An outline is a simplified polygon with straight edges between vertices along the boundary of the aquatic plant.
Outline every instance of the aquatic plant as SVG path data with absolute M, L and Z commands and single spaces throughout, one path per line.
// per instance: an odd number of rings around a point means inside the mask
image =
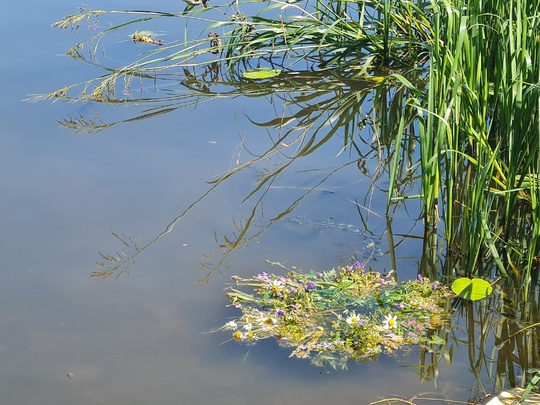
M 448 299 L 452 294 L 445 286 L 420 276 L 415 280 L 397 284 L 391 273 L 384 275 L 374 271 L 367 271 L 362 263 L 357 262 L 351 265 L 322 272 L 311 272 L 290 271 L 284 275 L 262 273 L 250 278 L 232 277 L 232 283 L 226 291 L 231 306 L 241 310 L 241 315 L 217 330 L 230 332 L 233 339 L 249 344 L 255 343 L 262 339 L 275 338 L 281 346 L 293 348 L 291 356 L 311 359 L 312 363 L 320 366 L 328 364 L 334 367 L 346 367 L 347 360 L 364 361 L 376 359 L 381 352 L 392 353 L 418 344 L 437 352 L 437 347 L 446 343 L 437 333 L 441 327 L 448 326 Z
M 454 293 L 458 296 L 465 299 L 473 301 L 481 300 L 487 298 L 491 294 L 493 289 L 489 282 L 482 279 L 476 278 L 471 279 L 462 277 L 455 280 L 452 284 L 451 288 Z
M 471 393 L 470 402 L 475 403 L 481 398 L 517 387 L 532 388 L 538 380 L 536 376 L 540 366 L 540 316 L 538 310 L 539 289 L 534 289 L 525 301 L 521 290 L 514 287 L 511 278 L 502 278 L 494 284 L 492 293 L 484 299 L 476 301 L 464 298 L 454 302 L 453 332 L 448 344 L 453 346 L 452 340 L 458 345 L 465 343 L 469 362 L 469 369 L 476 382 Z
M 177 77 L 185 75 L 188 68 L 212 66 L 216 62 L 220 67 L 220 75 L 241 78 L 244 71 L 253 71 L 263 65 L 288 71 L 297 71 L 319 69 L 353 73 L 357 78 L 370 77 L 372 66 L 391 68 L 414 67 L 426 63 L 431 33 L 430 22 L 433 7 L 422 0 L 410 1 L 325 1 L 305 2 L 273 0 L 263 4 L 252 0 L 244 0 L 229 4 L 208 4 L 204 7 L 191 9 L 187 12 L 163 12 L 151 10 L 95 10 L 87 6 L 82 7 L 79 12 L 54 23 L 53 27 L 78 30 L 84 20 L 93 29 L 98 28 L 98 20 L 107 15 L 113 17 L 127 16 L 133 19 L 118 23 L 98 32 L 68 51 L 68 55 L 99 66 L 106 71 L 104 75 L 79 84 L 71 85 L 45 96 L 51 98 L 67 98 L 70 93 L 80 90 L 76 97 L 104 102 L 131 98 L 122 96 L 117 84 L 123 86 L 123 94 L 129 94 L 136 80 L 153 79 L 173 80 Z M 129 35 L 133 42 L 156 46 L 124 66 L 105 66 L 99 57 L 99 50 L 104 47 L 110 34 L 133 26 L 136 30 Z M 149 25 L 153 27 L 168 26 L 164 20 L 172 18 L 182 19 L 197 25 L 205 33 L 196 39 L 188 38 L 187 33 L 173 32 L 161 34 L 159 41 L 145 29 L 138 29 Z
M 297 93 L 283 101 L 288 113 L 265 124 L 279 129 L 278 141 L 261 157 L 275 153 L 277 145 L 294 145 L 293 158 L 307 156 L 334 135 L 344 131 L 344 147 L 363 160 L 356 129 L 367 123 L 373 128 L 372 155 L 382 160 L 382 147 L 386 147 L 388 182 L 388 216 L 408 198 L 421 197 L 424 244 L 420 272 L 434 278 L 442 275 L 450 281 L 457 276 L 510 277 L 525 295 L 538 280 L 540 214 L 538 177 L 540 172 L 540 125 L 539 102 L 540 55 L 537 42 L 540 34 L 539 0 L 520 0 L 509 2 L 472 0 L 402 1 L 289 1 L 271 0 L 267 2 L 238 1 L 230 4 L 205 3 L 181 12 L 126 10 L 109 11 L 86 8 L 55 23 L 54 27 L 78 29 L 86 19 L 92 29 L 98 27 L 96 19 L 107 16 L 116 22 L 68 50 L 68 55 L 101 68 L 103 75 L 44 95 L 39 99 L 91 100 L 104 103 L 147 106 L 139 116 L 121 122 L 150 118 L 201 102 L 223 97 Z M 124 47 L 145 47 L 125 65 L 105 65 L 114 59 L 100 60 L 100 52 L 112 35 L 132 28 Z M 82 117 L 67 118 L 62 125 L 83 131 L 102 130 L 113 125 Z M 177 31 L 152 33 L 145 28 L 157 29 L 178 18 L 201 31 L 199 38 Z M 181 84 L 181 89 L 149 94 L 144 88 L 155 89 L 158 82 Z M 286 164 L 265 176 L 247 200 L 287 168 Z M 373 98 L 373 108 L 366 112 L 357 107 L 362 100 Z M 411 193 L 402 186 L 417 178 L 420 184 Z M 242 167 L 238 167 L 218 180 L 227 179 Z M 273 74 L 261 76 L 260 67 Z M 240 246 L 242 241 L 232 241 L 231 246 Z M 237 235 L 247 235 L 245 226 Z M 106 263 L 105 275 L 111 274 Z
M 318 1 L 314 3 L 272 0 L 265 3 L 238 1 L 231 5 L 212 4 L 183 13 L 82 11 L 55 24 L 61 28 L 78 27 L 83 19 L 109 15 L 135 16 L 135 20 L 114 24 L 71 49 L 69 55 L 104 68 L 103 76 L 43 96 L 50 99 L 85 99 L 114 104 L 147 106 L 141 115 L 123 122 L 149 118 L 203 101 L 241 95 L 278 97 L 288 112 L 260 125 L 278 132 L 268 150 L 213 181 L 211 190 L 242 170 L 275 154 L 286 156 L 284 164 L 263 174 L 247 198 L 257 200 L 249 218 L 235 223 L 235 237 L 226 237 L 218 246 L 228 253 L 250 242 L 249 228 L 254 224 L 265 193 L 274 181 L 295 159 L 307 156 L 336 134 L 343 134 L 343 150 L 348 150 L 361 172 L 368 157 L 380 160 L 373 178 L 388 174 L 388 199 L 387 210 L 389 230 L 394 212 L 414 196 L 422 199 L 424 231 L 420 272 L 433 280 L 442 275 L 449 284 L 455 277 L 507 278 L 519 309 L 523 312 L 519 321 L 508 315 L 492 317 L 498 292 L 479 303 L 466 302 L 469 357 L 473 373 L 479 378 L 481 370 L 495 367 L 496 386 L 515 385 L 518 365 L 524 378 L 538 366 L 537 285 L 540 259 L 540 189 L 538 181 L 540 170 L 540 47 L 539 0 L 494 1 L 465 0 L 404 1 Z M 406 295 L 416 288 L 426 288 L 425 279 L 413 281 L 409 290 L 378 273 L 340 268 L 321 273 L 288 272 L 285 276 L 262 274 L 248 279 L 236 278 L 228 293 L 232 303 L 242 311 L 241 317 L 224 325 L 234 339 L 248 344 L 272 337 L 298 357 L 308 357 L 317 364 L 344 366 L 348 359 L 362 361 L 415 344 L 436 346 L 438 334 L 411 334 L 409 319 L 434 332 L 437 324 L 425 310 L 412 310 L 419 301 Z M 109 33 L 135 26 L 126 46 L 147 48 L 126 66 L 104 66 L 97 56 Z M 167 34 L 148 34 L 138 26 L 173 18 L 200 23 L 202 35 L 194 40 L 173 30 Z M 194 205 L 190 206 L 147 245 L 134 245 L 135 255 L 103 255 L 101 278 L 119 273 L 119 268 L 169 232 Z M 67 127 L 91 132 L 111 126 L 79 117 L 62 122 Z M 161 81 L 178 84 L 179 88 L 153 94 L 132 92 Z M 467 298 L 485 298 L 491 290 L 475 295 L 473 283 L 460 279 L 458 292 Z M 289 215 L 303 197 L 275 215 L 263 228 Z M 496 348 L 489 359 L 487 347 L 494 323 Z M 371 139 L 357 131 L 368 125 Z M 373 100 L 373 107 L 362 109 L 364 100 Z M 272 76 L 261 75 L 260 67 L 273 71 Z M 294 145 L 294 153 L 283 145 Z M 480 317 L 471 316 L 477 307 Z
M 451 264 L 462 268 L 466 276 L 479 275 L 490 277 L 497 273 L 514 278 L 518 284 L 529 285 L 534 264 L 530 257 L 538 254 L 536 242 L 538 231 L 527 237 L 525 245 L 518 246 L 510 236 L 515 225 L 508 225 L 520 219 L 515 215 L 520 207 L 517 203 L 525 185 L 520 174 L 539 172 L 538 96 L 536 83 L 539 75 L 538 45 L 530 36 L 537 36 L 540 31 L 537 18 L 538 2 L 534 0 L 523 0 L 514 2 L 446 1 L 437 2 L 433 45 L 430 61 L 430 83 L 425 111 L 429 113 L 420 121 L 424 201 L 426 221 L 436 228 L 439 214 L 444 218 L 445 243 L 450 247 L 457 244 L 461 253 L 460 261 Z M 513 265 L 523 253 L 527 259 L 527 266 L 519 270 Z M 538 198 L 539 187 L 527 188 L 527 193 L 533 200 Z M 538 230 L 540 223 L 536 219 L 526 225 Z

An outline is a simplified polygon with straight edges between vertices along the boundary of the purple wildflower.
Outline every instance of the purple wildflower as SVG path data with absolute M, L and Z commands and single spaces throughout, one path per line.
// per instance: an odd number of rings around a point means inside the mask
M 276 314 L 278 317 L 282 317 L 285 316 L 285 312 L 281 309 L 277 309 Z
M 317 287 L 316 284 L 310 281 L 306 283 L 305 288 L 306 291 L 311 292 L 315 290 L 316 290 Z
M 363 272 L 365 268 L 364 264 L 358 261 L 356 261 L 356 262 L 346 268 L 346 270 L 349 274 L 350 273 L 354 271 L 358 271 Z
M 259 274 L 258 273 L 257 278 L 258 278 L 266 282 L 269 282 L 270 281 L 267 273 L 263 272 Z
M 316 274 L 316 278 L 320 279 L 323 278 L 323 273 L 319 272 Z
M 418 274 L 417 279 L 420 283 L 423 283 L 424 281 L 423 276 L 420 274 Z
M 436 291 L 438 287 L 438 283 L 436 282 L 435 281 L 432 285 L 432 290 L 435 291 Z
M 405 306 L 403 303 L 400 303 L 396 305 L 397 309 L 402 310 L 406 307 Z
M 356 270 L 363 271 L 365 270 L 365 265 L 362 263 L 358 261 L 357 261 L 353 264 L 353 268 Z

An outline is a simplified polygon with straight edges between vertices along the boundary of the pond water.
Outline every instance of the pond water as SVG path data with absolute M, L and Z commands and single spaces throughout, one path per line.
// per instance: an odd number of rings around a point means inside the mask
M 206 333 L 238 314 L 227 305 L 223 290 L 231 275 L 248 276 L 262 271 L 277 272 L 265 260 L 280 262 L 303 269 L 325 270 L 352 260 L 370 258 L 369 265 L 379 272 L 391 269 L 384 216 L 385 194 L 377 190 L 369 207 L 358 208 L 354 201 L 363 201 L 372 183 L 352 165 L 338 172 L 313 192 L 285 219 L 275 223 L 244 247 L 225 257 L 215 242 L 235 233 L 234 222 L 251 215 L 253 201 L 241 202 L 250 191 L 264 168 L 261 164 L 239 174 L 204 198 L 164 237 L 144 251 L 120 278 L 89 278 L 102 254 L 131 253 L 110 231 L 147 244 L 209 188 L 213 176 L 234 167 L 241 143 L 261 151 L 270 144 L 268 130 L 251 124 L 247 117 L 261 121 L 274 117 L 268 98 L 217 100 L 149 120 L 116 126 L 96 134 L 84 135 L 56 126 L 56 120 L 88 113 L 125 115 L 126 111 L 83 103 L 23 103 L 30 94 L 45 93 L 89 77 L 91 68 L 61 55 L 83 35 L 50 29 L 50 23 L 77 11 L 74 6 L 55 0 L 33 4 L 9 3 L 1 18 L 3 91 L 0 97 L 2 172 L 0 283 L 0 403 L 11 404 L 259 404 L 367 404 L 383 397 L 411 397 L 423 393 L 431 397 L 467 400 L 475 380 L 467 371 L 466 353 L 457 351 L 450 365 L 440 361 L 437 386 L 417 375 L 418 353 L 396 358 L 381 356 L 377 362 L 350 365 L 347 371 L 317 368 L 305 361 L 288 357 L 290 352 L 271 341 L 248 347 L 228 341 L 228 334 Z M 339 155 L 341 141 L 337 137 L 279 177 L 264 200 L 264 216 L 257 214 L 255 222 L 261 227 L 325 177 L 330 170 L 350 161 L 346 153 Z M 421 247 L 420 239 L 406 239 L 398 248 L 399 279 L 415 278 Z M 144 9 L 144 3 L 119 1 L 114 4 L 98 2 L 93 7 Z M 408 233 L 413 223 L 404 215 L 394 218 L 394 233 Z M 205 284 L 196 282 L 207 273 L 200 267 L 217 265 L 223 259 L 223 263 Z M 183 5 L 160 2 L 161 10 L 174 11 Z M 360 220 L 359 211 L 369 219 L 369 231 Z M 250 158 L 245 149 L 240 158 Z

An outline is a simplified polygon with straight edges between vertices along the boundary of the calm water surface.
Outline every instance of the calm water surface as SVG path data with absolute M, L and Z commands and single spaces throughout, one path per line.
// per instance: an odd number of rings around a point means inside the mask
M 442 365 L 437 389 L 430 381 L 422 382 L 411 367 L 418 363 L 417 355 L 396 359 L 383 357 L 376 363 L 353 365 L 345 372 L 317 368 L 301 360 L 288 358 L 289 352 L 268 341 L 250 348 L 229 342 L 227 334 L 206 334 L 237 313 L 227 308 L 222 288 L 232 274 L 245 275 L 275 271 L 264 260 L 280 261 L 305 269 L 324 270 L 370 253 L 367 244 L 376 243 L 375 258 L 369 263 L 380 272 L 391 268 L 389 258 L 379 255 L 386 250 L 384 217 L 370 216 L 371 235 L 363 231 L 353 199 L 363 199 L 371 183 L 352 167 L 338 173 L 302 203 L 288 221 L 279 222 L 244 249 L 234 252 L 207 284 L 194 283 L 205 274 L 197 270 L 203 262 L 217 263 L 221 257 L 214 240 L 214 230 L 219 237 L 233 233 L 233 221 L 249 215 L 252 205 L 239 203 L 252 188 L 261 168 L 250 169 L 217 190 L 195 207 L 168 235 L 139 256 L 129 273 L 117 279 L 89 279 L 101 252 L 111 254 L 126 248 L 110 235 L 110 230 L 147 243 L 209 187 L 206 182 L 234 165 L 240 140 L 261 151 L 269 144 L 267 131 L 250 124 L 244 114 L 266 119 L 272 115 L 268 100 L 240 99 L 213 102 L 146 121 L 111 128 L 98 134 L 80 135 L 58 127 L 55 121 L 97 109 L 105 115 L 123 112 L 89 104 L 23 103 L 29 94 L 44 93 L 87 78 L 96 72 L 61 55 L 84 35 L 50 29 L 50 23 L 77 11 L 76 5 L 58 1 L 33 3 L 10 3 L 0 18 L 3 89 L 0 99 L 1 190 L 0 297 L 0 403 L 12 405 L 104 404 L 366 404 L 380 397 L 398 395 L 410 397 L 424 391 L 454 399 L 467 398 L 471 386 L 464 362 L 456 358 L 451 366 Z M 265 216 L 257 221 L 262 224 L 322 178 L 320 172 L 303 172 L 303 168 L 331 168 L 347 162 L 348 156 L 335 157 L 341 146 L 338 138 L 279 178 L 265 202 Z M 420 245 L 408 242 L 400 248 L 400 278 L 413 278 Z M 146 3 L 120 2 L 91 2 L 94 7 L 146 9 Z M 360 232 L 344 231 L 338 226 L 321 226 L 328 220 L 361 228 Z M 374 214 L 384 215 L 384 195 L 375 194 Z M 155 9 L 177 11 L 180 2 L 157 2 Z M 396 218 L 394 226 L 404 232 L 411 226 Z

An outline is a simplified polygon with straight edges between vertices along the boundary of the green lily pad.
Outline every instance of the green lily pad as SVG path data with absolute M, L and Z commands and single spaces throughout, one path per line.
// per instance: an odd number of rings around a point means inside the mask
M 245 78 L 250 79 L 264 79 L 271 78 L 280 75 L 282 70 L 276 69 L 260 68 L 249 71 L 243 72 L 244 79 Z
M 487 297 L 491 294 L 493 289 L 489 282 L 479 278 L 475 278 L 471 279 L 467 278 L 457 278 L 452 284 L 451 288 L 454 293 L 459 296 L 463 298 L 468 300 L 475 301 L 483 299 Z

